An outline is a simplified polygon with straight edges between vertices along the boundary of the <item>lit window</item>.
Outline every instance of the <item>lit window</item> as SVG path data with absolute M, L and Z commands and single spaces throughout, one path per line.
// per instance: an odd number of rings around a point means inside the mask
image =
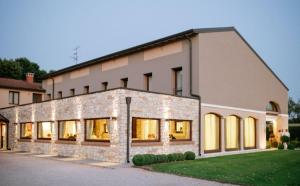
M 149 73 L 144 75 L 145 79 L 145 89 L 148 91 L 152 90 L 152 73 Z
M 59 134 L 58 136 L 60 140 L 71 140 L 76 141 L 76 128 L 77 130 L 76 125 L 76 121 L 72 120 L 70 121 L 59 121 L 58 126 L 59 124 Z
M 9 91 L 9 104 L 17 104 L 15 105 L 19 104 L 19 92 Z
M 180 140 L 191 140 L 191 122 L 189 121 L 171 120 L 168 121 L 169 125 L 169 137 L 171 141 Z
M 205 117 L 204 130 L 204 134 L 205 138 L 204 143 L 205 148 L 203 149 L 207 152 L 218 151 L 220 150 L 220 117 L 215 114 L 206 114 Z
M 182 68 L 176 68 L 175 70 L 174 68 L 175 78 L 175 93 L 174 91 L 175 95 L 177 95 L 182 96 L 183 90 L 183 79 Z
M 52 135 L 51 128 L 52 128 L 51 125 L 53 123 L 49 122 L 38 122 L 37 125 L 37 138 L 40 139 L 51 139 L 51 133 Z
M 32 137 L 32 123 L 21 123 L 20 126 L 20 138 L 23 139 L 31 139 Z
M 255 119 L 251 117 L 249 117 L 245 119 L 244 128 L 244 146 L 246 149 L 255 148 L 256 144 L 255 140 L 256 134 L 255 129 L 256 131 L 256 126 L 255 126 L 256 124 Z
M 231 150 L 240 148 L 239 147 L 239 125 L 240 121 L 238 117 L 234 116 L 228 116 L 226 117 L 225 128 L 225 134 L 226 138 L 225 145 L 226 150 Z
M 86 141 L 109 141 L 109 132 L 108 127 L 109 129 L 108 123 L 109 125 L 109 120 L 107 119 L 90 119 L 86 120 L 86 126 L 85 124 L 86 130 Z
M 159 119 L 149 119 L 133 118 L 132 129 L 132 140 L 135 141 L 159 141 L 160 139 L 159 133 L 160 121 Z

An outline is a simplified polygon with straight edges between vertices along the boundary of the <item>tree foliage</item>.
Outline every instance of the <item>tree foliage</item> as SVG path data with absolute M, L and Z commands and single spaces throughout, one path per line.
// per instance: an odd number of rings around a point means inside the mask
M 0 57 L 0 77 L 3 77 L 17 79 L 26 79 L 26 73 L 31 72 L 29 73 L 34 73 L 35 78 L 34 78 L 36 82 L 40 82 L 43 76 L 44 76 L 48 73 L 44 70 L 40 69 L 39 65 L 36 63 L 32 62 L 26 58 L 9 59 L 1 59 Z
M 288 107 L 289 121 L 291 123 L 299 123 L 300 121 L 300 100 L 297 101 L 299 102 L 295 102 L 290 96 L 288 103 Z

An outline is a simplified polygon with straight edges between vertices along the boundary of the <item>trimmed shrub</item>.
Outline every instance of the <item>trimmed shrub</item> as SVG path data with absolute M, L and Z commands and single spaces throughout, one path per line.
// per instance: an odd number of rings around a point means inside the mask
M 188 151 L 184 153 L 184 159 L 187 160 L 194 160 L 196 156 L 194 152 L 190 151 Z
M 169 162 L 176 161 L 177 157 L 175 154 L 169 154 L 167 155 L 168 159 Z
M 156 155 L 157 161 L 157 163 L 163 163 L 168 162 L 168 156 L 164 154 L 159 154 L 161 155 Z
M 285 136 L 281 136 L 281 140 L 284 144 L 285 142 L 288 143 L 290 139 L 289 137 L 284 135 Z
M 144 156 L 144 165 L 149 165 L 157 162 L 157 159 L 155 155 L 151 154 L 146 154 L 142 155 Z
M 298 141 L 297 139 L 292 141 L 289 143 L 294 144 L 295 148 L 300 148 L 300 141 Z
M 288 149 L 290 150 L 294 150 L 295 149 L 295 145 L 291 143 L 288 145 Z
M 183 153 L 176 153 L 176 161 L 184 161 L 185 159 L 185 157 Z
M 278 146 L 279 151 L 280 150 L 284 149 L 284 146 L 281 142 Z
M 139 166 L 145 165 L 144 164 L 145 159 L 144 161 L 144 155 L 138 154 L 134 156 L 132 160 L 134 164 L 134 165 Z

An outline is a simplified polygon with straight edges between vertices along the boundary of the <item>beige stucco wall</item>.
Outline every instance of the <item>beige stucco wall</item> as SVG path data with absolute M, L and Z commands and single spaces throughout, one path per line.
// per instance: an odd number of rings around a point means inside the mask
M 15 106 L 11 104 L 9 104 L 9 91 L 12 91 L 19 92 L 19 103 L 20 105 L 30 103 L 32 103 L 33 93 L 44 94 L 40 92 L 27 91 L 23 90 L 11 89 L 0 88 L 0 108 L 8 107 L 11 106 Z
M 203 33 L 198 35 L 199 43 L 199 91 L 202 98 L 202 102 L 205 103 L 251 109 L 265 111 L 266 106 L 269 101 L 272 101 L 280 105 L 280 113 L 287 114 L 288 91 L 284 87 L 275 77 L 271 72 L 250 49 L 234 30 L 225 32 Z
M 128 88 L 132 88 L 136 89 L 145 90 L 145 83 L 144 74 L 152 73 L 152 82 L 151 91 L 170 94 L 174 94 L 174 79 L 173 68 L 182 67 L 183 71 L 183 96 L 189 96 L 189 47 L 187 39 L 177 42 L 136 53 L 125 56 L 99 64 L 93 65 L 85 68 L 90 72 L 75 79 L 71 78 L 72 71 L 55 77 L 55 96 L 57 99 L 57 92 L 62 90 L 63 97 L 70 96 L 70 89 L 75 89 L 75 94 L 80 94 L 84 93 L 84 86 L 89 86 L 90 92 L 103 90 L 102 82 L 108 82 L 108 89 L 121 87 L 121 79 L 128 78 Z M 198 54 L 197 49 L 198 41 L 195 36 L 192 40 L 194 46 L 193 59 L 195 68 L 193 69 L 197 70 L 198 64 Z M 52 79 L 43 80 L 43 88 L 46 89 L 46 93 L 52 94 Z M 194 72 L 196 80 L 198 79 L 197 71 Z M 198 80 L 194 84 L 196 90 L 197 90 Z

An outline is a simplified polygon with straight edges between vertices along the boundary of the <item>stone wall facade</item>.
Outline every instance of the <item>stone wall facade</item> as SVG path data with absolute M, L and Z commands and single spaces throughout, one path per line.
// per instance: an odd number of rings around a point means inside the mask
M 4 109 L 0 109 L 0 114 L 9 119 L 9 147 L 15 151 L 26 151 L 34 153 L 41 153 L 62 156 L 72 156 L 97 160 L 122 163 L 126 161 L 127 127 L 127 107 L 125 97 L 132 97 L 130 108 L 130 124 L 132 124 L 132 117 L 149 118 L 159 118 L 161 122 L 160 124 L 161 138 L 160 142 L 154 143 L 141 143 L 137 144 L 130 142 L 130 158 L 136 154 L 153 153 L 158 154 L 162 153 L 181 152 L 189 150 L 198 153 L 199 137 L 198 128 L 199 130 L 198 111 L 199 103 L 197 99 L 188 98 L 124 89 L 117 89 L 107 91 L 54 100 L 45 102 L 26 105 Z M 84 123 L 86 118 L 109 118 L 109 126 L 110 142 L 84 142 Z M 166 122 L 167 119 L 176 119 L 191 120 L 192 124 L 192 140 L 188 142 L 174 143 L 169 141 L 168 126 Z M 63 120 L 73 120 L 77 120 L 77 136 L 74 142 L 58 140 L 58 121 Z M 37 140 L 37 123 L 42 121 L 52 121 L 52 136 L 51 140 Z M 20 123 L 33 122 L 33 134 L 31 140 L 26 140 L 20 139 Z

